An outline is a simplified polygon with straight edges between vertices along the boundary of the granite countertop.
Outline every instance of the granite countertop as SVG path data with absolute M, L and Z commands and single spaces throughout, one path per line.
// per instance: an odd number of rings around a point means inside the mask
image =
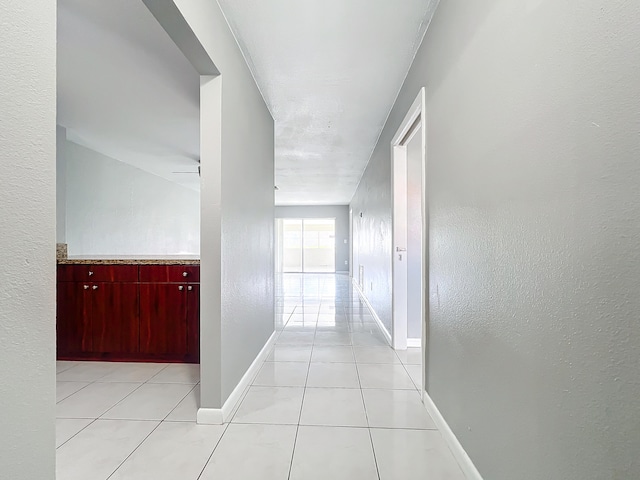
M 102 265 L 199 265 L 201 261 L 193 256 L 182 256 L 178 255 L 172 256 L 148 256 L 141 255 L 137 256 L 108 256 L 110 257 L 98 256 L 87 257 L 81 256 L 74 256 L 58 259 L 58 264 L 67 265 L 75 264 L 79 265 L 83 264 Z

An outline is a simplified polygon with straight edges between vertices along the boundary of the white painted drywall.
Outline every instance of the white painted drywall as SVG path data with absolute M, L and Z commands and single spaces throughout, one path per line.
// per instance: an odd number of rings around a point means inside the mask
M 640 3 L 634 1 L 604 2 L 586 0 L 581 2 L 484 0 L 475 2 L 451 0 L 440 4 L 352 203 L 354 210 L 366 212 L 357 247 L 366 275 L 382 283 L 389 275 L 387 264 L 389 227 L 389 142 L 421 87 L 427 86 L 427 152 L 430 212 L 430 326 L 428 352 L 428 392 L 484 477 L 491 480 L 588 479 L 606 480 L 640 478 L 640 344 L 638 280 L 640 276 L 640 117 L 638 107 L 640 88 Z M 385 316 L 391 299 L 381 286 L 374 298 Z
M 69 256 L 142 255 L 192 255 L 197 258 L 200 253 L 200 196 L 198 192 L 174 183 L 66 140 L 62 153 L 66 167 L 66 236 Z
M 340 205 L 336 206 L 275 206 L 275 218 L 335 218 L 335 229 L 336 245 L 335 260 L 336 272 L 349 272 L 349 264 L 348 266 L 350 242 L 349 235 L 349 207 L 345 205 Z
M 66 129 L 58 125 L 56 128 L 56 243 L 66 243 L 66 157 L 64 153 L 66 145 Z
M 406 254 L 407 264 L 407 336 L 411 339 L 422 339 L 422 333 L 422 227 L 422 137 L 420 128 L 407 145 L 407 250 Z
M 217 3 L 206 0 L 177 0 L 175 4 L 220 71 L 221 77 L 208 84 L 201 109 L 212 108 L 220 110 L 218 117 L 222 123 L 219 144 L 207 146 L 211 135 L 217 135 L 221 125 L 216 125 L 215 111 L 202 114 L 202 232 L 201 331 L 205 337 L 201 341 L 202 348 L 209 351 L 202 357 L 202 385 L 201 408 L 221 408 L 274 331 L 274 123 L 241 52 Z M 214 258 L 221 262 L 221 271 L 215 272 Z M 204 148 L 222 151 L 219 155 Z M 217 155 L 218 163 L 208 161 Z
M 0 43 L 2 47 L 0 75 L 0 229 L 0 386 L 0 478 L 53 480 L 55 476 L 55 341 L 56 139 L 55 121 L 56 43 L 56 2 L 51 0 L 15 1 L 0 2 Z

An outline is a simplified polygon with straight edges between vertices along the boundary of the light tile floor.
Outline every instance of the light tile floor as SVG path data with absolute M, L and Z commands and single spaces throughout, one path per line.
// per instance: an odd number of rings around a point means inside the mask
M 396 353 L 389 346 L 367 308 L 359 300 L 346 275 L 285 275 L 277 279 L 276 329 L 280 333 L 269 357 L 244 395 L 230 423 L 222 426 L 196 425 L 195 420 L 199 399 L 199 367 L 195 365 L 113 363 L 99 362 L 57 362 L 57 479 L 128 480 L 250 480 L 396 480 L 401 479 L 464 480 L 464 476 L 420 400 L 421 356 L 418 348 Z

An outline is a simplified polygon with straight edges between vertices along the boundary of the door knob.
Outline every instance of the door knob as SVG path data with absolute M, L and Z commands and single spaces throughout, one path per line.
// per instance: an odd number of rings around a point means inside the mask
M 187 287 L 188 291 L 192 291 L 193 287 L 191 286 L 189 286 Z
M 89 271 L 88 274 L 90 276 L 91 276 L 95 273 L 93 271 Z
M 179 286 L 178 288 L 181 292 L 184 288 L 184 286 Z
M 88 290 L 89 289 L 89 285 L 84 285 L 84 290 Z
M 406 248 L 402 247 L 396 247 L 396 252 L 406 252 L 407 250 Z
M 97 290 L 98 288 L 98 286 L 97 285 L 93 285 L 92 288 L 93 290 Z
M 183 277 L 187 277 L 188 276 L 188 272 L 183 272 Z

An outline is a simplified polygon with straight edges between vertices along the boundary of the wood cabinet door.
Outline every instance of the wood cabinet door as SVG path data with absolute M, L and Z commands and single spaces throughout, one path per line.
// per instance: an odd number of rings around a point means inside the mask
M 58 282 L 57 287 L 56 327 L 57 335 L 57 352 L 59 357 L 92 351 L 91 321 L 90 302 L 88 302 L 88 291 L 89 285 L 78 282 Z
M 186 298 L 187 290 L 185 285 L 171 284 L 140 284 L 140 352 L 158 355 L 187 355 L 187 313 Z
M 187 343 L 189 359 L 196 362 L 199 362 L 199 348 L 200 326 L 200 284 L 187 285 Z
M 138 285 L 134 283 L 92 283 L 90 289 L 91 311 L 93 352 L 100 353 L 111 353 L 116 354 L 135 353 L 139 352 L 139 312 Z

